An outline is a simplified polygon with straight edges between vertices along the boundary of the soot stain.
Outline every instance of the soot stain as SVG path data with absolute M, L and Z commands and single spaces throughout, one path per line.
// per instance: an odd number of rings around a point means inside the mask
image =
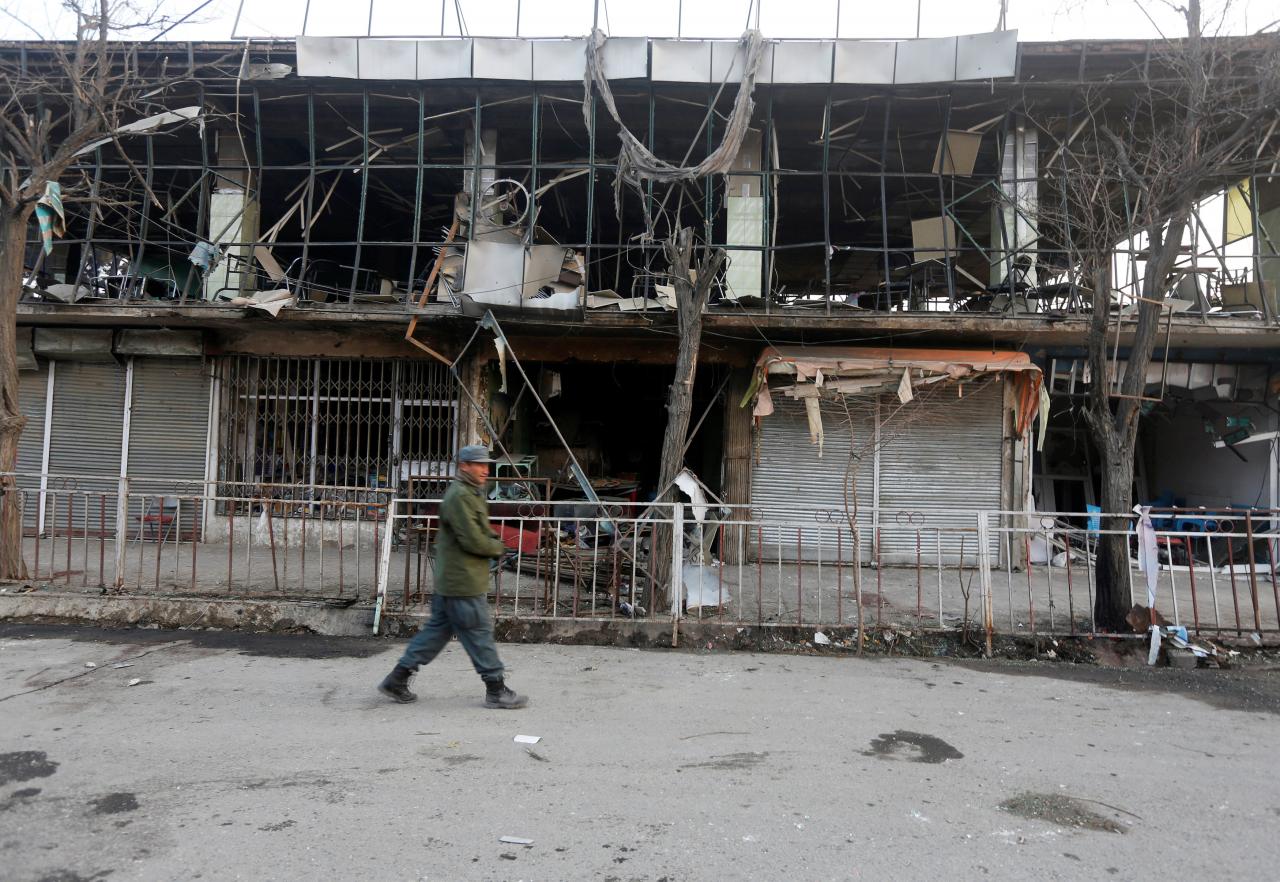
M 890 733 L 884 733 L 871 741 L 869 748 L 863 755 L 892 760 L 898 759 L 915 762 L 935 764 L 943 763 L 947 760 L 963 758 L 963 754 L 951 745 L 939 738 L 926 734 L 901 730 Z
M 45 751 L 20 751 L 0 754 L 0 785 L 16 782 L 22 782 L 41 777 L 48 777 L 54 774 L 59 764 L 48 759 Z
M 135 793 L 127 792 L 118 792 L 105 795 L 94 800 L 90 803 L 93 809 L 94 814 L 118 814 L 137 810 L 139 806 Z

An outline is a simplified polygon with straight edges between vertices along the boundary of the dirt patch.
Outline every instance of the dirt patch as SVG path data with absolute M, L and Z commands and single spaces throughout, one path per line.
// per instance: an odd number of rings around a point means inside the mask
M 451 766 L 457 766 L 479 761 L 481 759 L 478 755 L 464 754 L 459 754 L 455 755 L 448 755 L 440 757 L 443 762 Z
M 1124 834 L 1129 830 L 1129 824 L 1100 813 L 1078 798 L 1060 794 L 1045 794 L 1026 792 L 1002 802 L 1000 809 L 1028 819 L 1045 821 L 1060 826 L 1096 831 Z M 1113 814 L 1128 814 L 1121 810 L 1104 807 Z
M 752 768 L 762 763 L 769 756 L 768 752 L 742 752 L 710 757 L 707 761 L 682 765 L 682 769 L 743 770 Z
M 48 777 L 55 773 L 59 764 L 48 760 L 45 751 L 21 751 L 0 754 L 0 786 L 13 782 L 24 782 L 35 778 Z
M 134 811 L 140 808 L 135 793 L 125 792 L 118 792 L 99 797 L 91 802 L 92 809 L 94 814 L 116 814 Z
M 270 824 L 257 828 L 261 831 L 266 832 L 278 832 L 294 826 L 296 822 L 292 820 L 285 820 L 274 824 Z
M 1166 667 L 1107 668 L 1084 664 L 1066 664 L 1058 662 L 984 662 L 952 661 L 970 670 L 1004 675 L 1046 677 L 1130 692 L 1152 692 L 1173 694 L 1199 701 L 1219 709 L 1280 714 L 1280 668 L 1270 664 L 1237 667 L 1230 669 L 1182 669 Z
M 938 764 L 953 759 L 963 759 L 963 754 L 951 745 L 939 738 L 926 734 L 900 730 L 890 733 L 884 733 L 871 741 L 869 748 L 863 755 L 889 760 L 898 760 L 923 763 Z

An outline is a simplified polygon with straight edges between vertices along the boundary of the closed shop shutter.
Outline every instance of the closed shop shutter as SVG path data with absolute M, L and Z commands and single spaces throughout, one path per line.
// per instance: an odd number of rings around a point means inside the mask
M 22 371 L 19 376 L 19 401 L 21 410 L 27 422 L 18 444 L 16 471 L 21 474 L 35 475 L 43 471 L 44 436 L 49 367 L 47 362 L 42 362 L 39 371 Z M 16 479 L 17 486 L 27 491 L 24 508 L 24 528 L 34 528 L 38 517 L 38 497 L 35 493 L 40 487 L 39 477 L 21 476 Z
M 60 361 L 55 366 L 54 395 L 50 436 L 49 473 L 55 475 L 75 475 L 75 487 L 82 491 L 116 491 L 119 479 L 126 379 L 126 369 L 116 364 L 89 363 Z M 96 499 L 90 502 L 90 529 L 114 530 L 115 507 L 109 500 L 103 513 Z M 75 526 L 80 529 L 82 497 L 75 502 Z M 65 500 L 59 499 L 58 525 L 64 522 Z M 63 481 L 52 477 L 49 482 L 50 489 L 57 489 Z
M 824 445 L 821 458 L 810 438 L 803 402 L 775 395 L 775 413 L 760 420 L 759 457 L 752 474 L 752 502 L 753 518 L 764 522 L 760 557 L 765 560 L 794 559 L 835 561 L 839 550 L 841 559 L 852 561 L 855 555 L 847 529 L 845 484 L 851 449 L 867 451 L 856 475 L 857 522 L 861 532 L 862 560 L 869 558 L 874 490 L 872 444 L 875 417 L 863 407 L 853 412 L 853 437 L 845 414 L 827 403 L 823 408 Z M 844 536 L 837 542 L 837 527 L 844 525 Z M 802 543 L 797 547 L 797 528 L 802 529 Z
M 888 415 L 882 429 L 880 461 L 880 518 L 881 558 L 884 563 L 916 563 L 918 529 L 921 560 L 936 562 L 940 537 L 944 562 L 957 560 L 963 549 L 966 562 L 976 563 L 975 510 L 999 511 L 1001 505 L 1003 420 L 1002 413 L 1003 379 L 994 379 L 972 392 L 968 386 L 964 397 L 932 398 L 917 409 L 904 408 L 896 418 Z M 897 401 L 882 406 L 882 414 L 893 414 Z M 998 547 L 999 533 L 991 533 L 991 552 Z
M 130 508 L 131 522 L 136 524 L 143 513 L 165 518 L 164 523 L 177 525 L 177 520 L 169 521 L 178 507 L 173 495 L 192 496 L 202 493 L 201 484 L 205 477 L 210 394 L 210 379 L 202 360 L 190 358 L 134 358 L 133 363 L 132 400 L 128 461 L 131 495 Z M 182 501 L 179 515 L 182 537 L 186 538 L 198 512 L 196 502 Z

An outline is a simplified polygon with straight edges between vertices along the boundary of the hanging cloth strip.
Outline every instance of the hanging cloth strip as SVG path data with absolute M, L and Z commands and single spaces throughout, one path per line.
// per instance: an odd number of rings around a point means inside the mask
M 43 251 L 47 256 L 52 250 L 52 238 L 55 234 L 60 238 L 65 235 L 65 216 L 61 198 L 60 183 L 47 181 L 44 194 L 37 200 L 35 208 L 39 228 L 43 244 Z

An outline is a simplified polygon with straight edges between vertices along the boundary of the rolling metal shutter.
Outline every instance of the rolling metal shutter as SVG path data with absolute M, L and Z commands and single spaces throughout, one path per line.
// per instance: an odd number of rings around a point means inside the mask
M 763 525 L 763 548 L 760 553 L 763 560 L 795 560 L 798 554 L 806 560 L 836 561 L 837 549 L 844 561 L 855 559 L 851 539 L 847 534 L 844 488 L 851 446 L 868 451 L 857 473 L 856 494 L 863 561 L 869 560 L 874 489 L 871 443 L 875 419 L 864 411 L 853 412 L 854 434 L 852 440 L 846 416 L 827 405 L 823 408 L 824 445 L 821 459 L 816 445 L 811 443 L 803 402 L 775 395 L 775 413 L 760 420 L 759 459 L 752 472 L 752 518 L 775 523 Z M 844 525 L 846 535 L 837 543 L 836 527 Z M 797 549 L 797 527 L 803 530 L 803 547 Z M 776 521 L 786 521 L 790 525 L 778 526 Z
M 887 416 L 881 430 L 879 517 L 882 562 L 915 564 L 919 529 L 921 560 L 937 563 L 939 530 L 947 531 L 941 534 L 943 562 L 959 560 L 963 537 L 965 562 L 976 563 L 976 532 L 956 533 L 957 528 L 975 528 L 974 510 L 998 511 L 1001 505 L 1003 420 L 1002 415 L 1003 379 L 995 379 L 983 387 L 964 396 L 930 400 L 914 413 L 904 408 L 900 424 Z M 881 407 L 881 414 L 891 414 L 898 403 L 895 399 Z M 999 534 L 993 532 L 991 550 L 996 551 Z
M 16 472 L 38 474 L 43 470 L 44 436 L 49 365 L 42 362 L 39 371 L 22 371 L 19 376 L 19 405 L 27 422 L 18 444 Z M 38 492 L 40 485 L 40 478 L 19 476 L 16 480 L 17 486 L 28 492 L 24 504 L 24 527 L 34 529 L 38 516 Z
M 81 491 L 115 491 L 118 486 L 123 428 L 126 369 L 116 364 L 59 361 L 55 367 L 54 397 L 50 438 L 49 472 L 53 475 L 79 475 L 74 485 Z M 102 529 L 113 530 L 115 522 L 115 507 L 108 501 L 104 515 L 99 511 L 90 514 L 101 515 Z M 65 501 L 59 500 L 58 523 L 63 523 Z M 49 489 L 57 489 L 63 482 L 57 478 L 49 478 Z M 77 498 L 75 518 L 83 517 L 80 511 L 83 500 Z M 90 521 L 91 530 L 96 528 L 99 517 L 95 516 Z
M 973 528 L 976 509 L 1000 510 L 1002 474 L 1002 381 L 998 380 L 959 399 L 929 402 L 910 415 L 895 415 L 897 399 L 885 399 L 880 409 L 882 424 L 879 445 L 879 518 L 882 563 L 915 563 L 917 531 L 919 525 L 921 562 L 937 562 L 939 538 L 933 529 Z M 764 527 L 763 559 L 817 560 L 819 525 L 844 518 L 843 484 L 851 444 L 845 415 L 828 404 L 823 406 L 824 451 L 821 459 L 810 441 L 803 402 L 775 395 L 775 413 L 761 420 L 759 462 L 753 471 L 752 506 L 758 520 L 783 520 L 804 528 L 804 549 L 797 551 L 795 526 Z M 876 420 L 865 407 L 853 413 L 857 448 L 867 450 L 857 478 L 858 523 L 862 533 L 862 560 L 869 563 L 874 557 L 875 460 L 870 443 Z M 955 561 L 961 553 L 961 533 L 942 533 L 942 560 Z M 823 561 L 836 559 L 834 526 L 821 530 L 821 553 Z M 964 559 L 974 561 L 976 533 L 964 533 Z M 842 557 L 851 561 L 853 551 L 845 541 Z M 997 552 L 998 534 L 992 533 L 991 552 Z
M 210 378 L 201 360 L 189 358 L 140 358 L 133 359 L 132 402 L 127 466 L 131 492 L 130 509 L 131 523 L 136 523 L 144 508 L 157 513 L 161 505 L 160 498 L 175 494 L 196 495 L 203 492 L 201 483 L 205 477 L 210 396 Z M 185 538 L 196 514 L 193 502 L 182 502 L 182 533 Z
M 205 477 L 209 412 L 210 379 L 200 359 L 135 358 L 133 365 L 132 405 L 128 462 L 128 474 L 140 492 L 149 492 L 152 488 L 173 492 L 189 484 L 199 484 Z

